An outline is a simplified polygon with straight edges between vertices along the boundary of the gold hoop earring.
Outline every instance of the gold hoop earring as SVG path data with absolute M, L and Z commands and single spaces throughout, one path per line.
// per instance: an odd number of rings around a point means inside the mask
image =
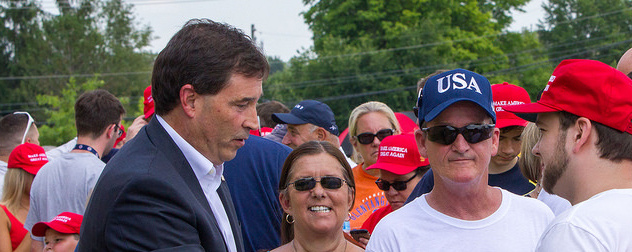
M 293 224 L 295 221 L 291 215 L 287 214 L 285 219 L 288 224 Z

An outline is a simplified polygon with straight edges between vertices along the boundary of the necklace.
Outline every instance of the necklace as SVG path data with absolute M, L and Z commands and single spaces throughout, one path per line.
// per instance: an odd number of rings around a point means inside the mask
M 292 245 L 294 252 L 297 252 L 297 250 L 295 246 L 295 242 L 296 241 L 292 240 Z M 347 247 L 347 243 L 348 243 L 345 239 L 345 246 L 343 251 L 346 251 Z

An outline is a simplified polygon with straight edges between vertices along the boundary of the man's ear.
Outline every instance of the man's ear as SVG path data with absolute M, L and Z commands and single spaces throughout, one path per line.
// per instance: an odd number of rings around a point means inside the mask
M 594 127 L 592 123 L 589 119 L 584 117 L 579 117 L 575 123 L 572 127 L 573 131 L 567 130 L 565 134 L 570 134 L 573 139 L 573 147 L 572 152 L 579 152 L 581 148 L 590 143 L 591 136 L 595 136 L 592 131 Z
M 195 91 L 192 85 L 190 84 L 184 84 L 180 89 L 179 96 L 180 94 L 180 106 L 181 104 L 183 110 L 187 116 L 192 117 L 195 115 L 195 102 L 199 97 L 199 96 Z
M 330 133 L 323 128 L 322 127 L 318 127 L 315 132 L 317 137 L 319 141 L 326 141 L 327 139 L 327 134 Z
M 426 146 L 426 139 L 424 134 L 420 129 L 416 129 L 414 133 L 420 155 L 425 158 L 428 158 Z

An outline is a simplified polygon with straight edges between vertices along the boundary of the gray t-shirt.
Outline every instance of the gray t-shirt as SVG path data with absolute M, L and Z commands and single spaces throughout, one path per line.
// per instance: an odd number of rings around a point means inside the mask
M 91 153 L 64 153 L 58 158 L 44 165 L 39 171 L 33 182 L 31 189 L 30 208 L 24 226 L 30 233 L 34 224 L 43 221 L 49 221 L 54 217 L 63 212 L 71 212 L 84 215 L 87 200 L 97 181 L 105 165 L 97 156 Z M 32 237 L 36 240 L 43 241 L 43 237 Z

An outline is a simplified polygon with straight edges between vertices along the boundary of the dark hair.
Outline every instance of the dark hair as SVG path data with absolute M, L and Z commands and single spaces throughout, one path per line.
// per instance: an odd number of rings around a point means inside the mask
M 512 125 L 514 126 L 510 126 L 504 127 L 499 129 L 501 134 L 504 134 L 511 131 L 515 129 L 519 129 L 524 130 L 525 127 L 517 125 Z
M 420 178 L 431 168 L 430 165 L 425 165 L 427 166 L 420 166 L 418 167 L 414 170 L 417 176 L 418 175 Z
M 355 182 L 352 170 L 345 157 L 340 151 L 340 150 L 330 143 L 325 141 L 309 141 L 299 146 L 290 153 L 284 162 L 280 177 L 279 186 L 279 193 L 287 193 L 287 187 L 294 163 L 301 157 L 315 155 L 322 153 L 328 154 L 337 159 L 344 169 L 343 174 L 344 178 L 347 182 L 348 187 L 352 190 L 353 198 L 352 204 L 350 208 L 352 208 L 355 200 Z M 290 242 L 294 237 L 293 226 L 286 221 L 288 213 L 283 213 L 281 229 L 281 234 L 282 244 Z
M 28 122 L 28 115 L 24 114 L 8 114 L 0 119 L 0 155 L 9 155 L 12 150 L 16 147 L 21 144 L 21 141 Z
M 632 134 L 622 132 L 592 120 L 591 121 L 596 130 L 598 139 L 596 145 L 600 153 L 600 157 L 615 162 L 619 162 L 625 160 L 632 160 Z M 565 131 L 573 125 L 580 117 L 574 114 L 564 111 L 559 112 L 560 130 Z
M 179 93 L 182 86 L 188 84 L 192 85 L 196 93 L 214 95 L 221 91 L 227 84 L 232 74 L 240 74 L 247 77 L 266 78 L 270 67 L 265 57 L 249 38 L 240 30 L 226 24 L 222 24 L 206 19 L 192 19 L 187 22 L 181 30 L 174 35 L 157 57 L 154 64 L 151 83 L 156 115 L 163 115 L 174 109 L 179 102 Z
M 277 101 L 268 101 L 257 105 L 256 109 L 260 119 L 260 126 L 265 127 L 274 128 L 277 123 L 272 120 L 272 113 L 289 113 L 290 111 L 287 106 Z
M 119 100 L 113 95 L 107 91 L 102 89 L 99 89 L 87 92 L 80 95 L 75 104 L 75 122 L 78 136 L 87 136 L 94 139 L 103 133 L 110 124 L 117 124 L 121 121 L 121 117 L 125 114 L 125 109 Z

